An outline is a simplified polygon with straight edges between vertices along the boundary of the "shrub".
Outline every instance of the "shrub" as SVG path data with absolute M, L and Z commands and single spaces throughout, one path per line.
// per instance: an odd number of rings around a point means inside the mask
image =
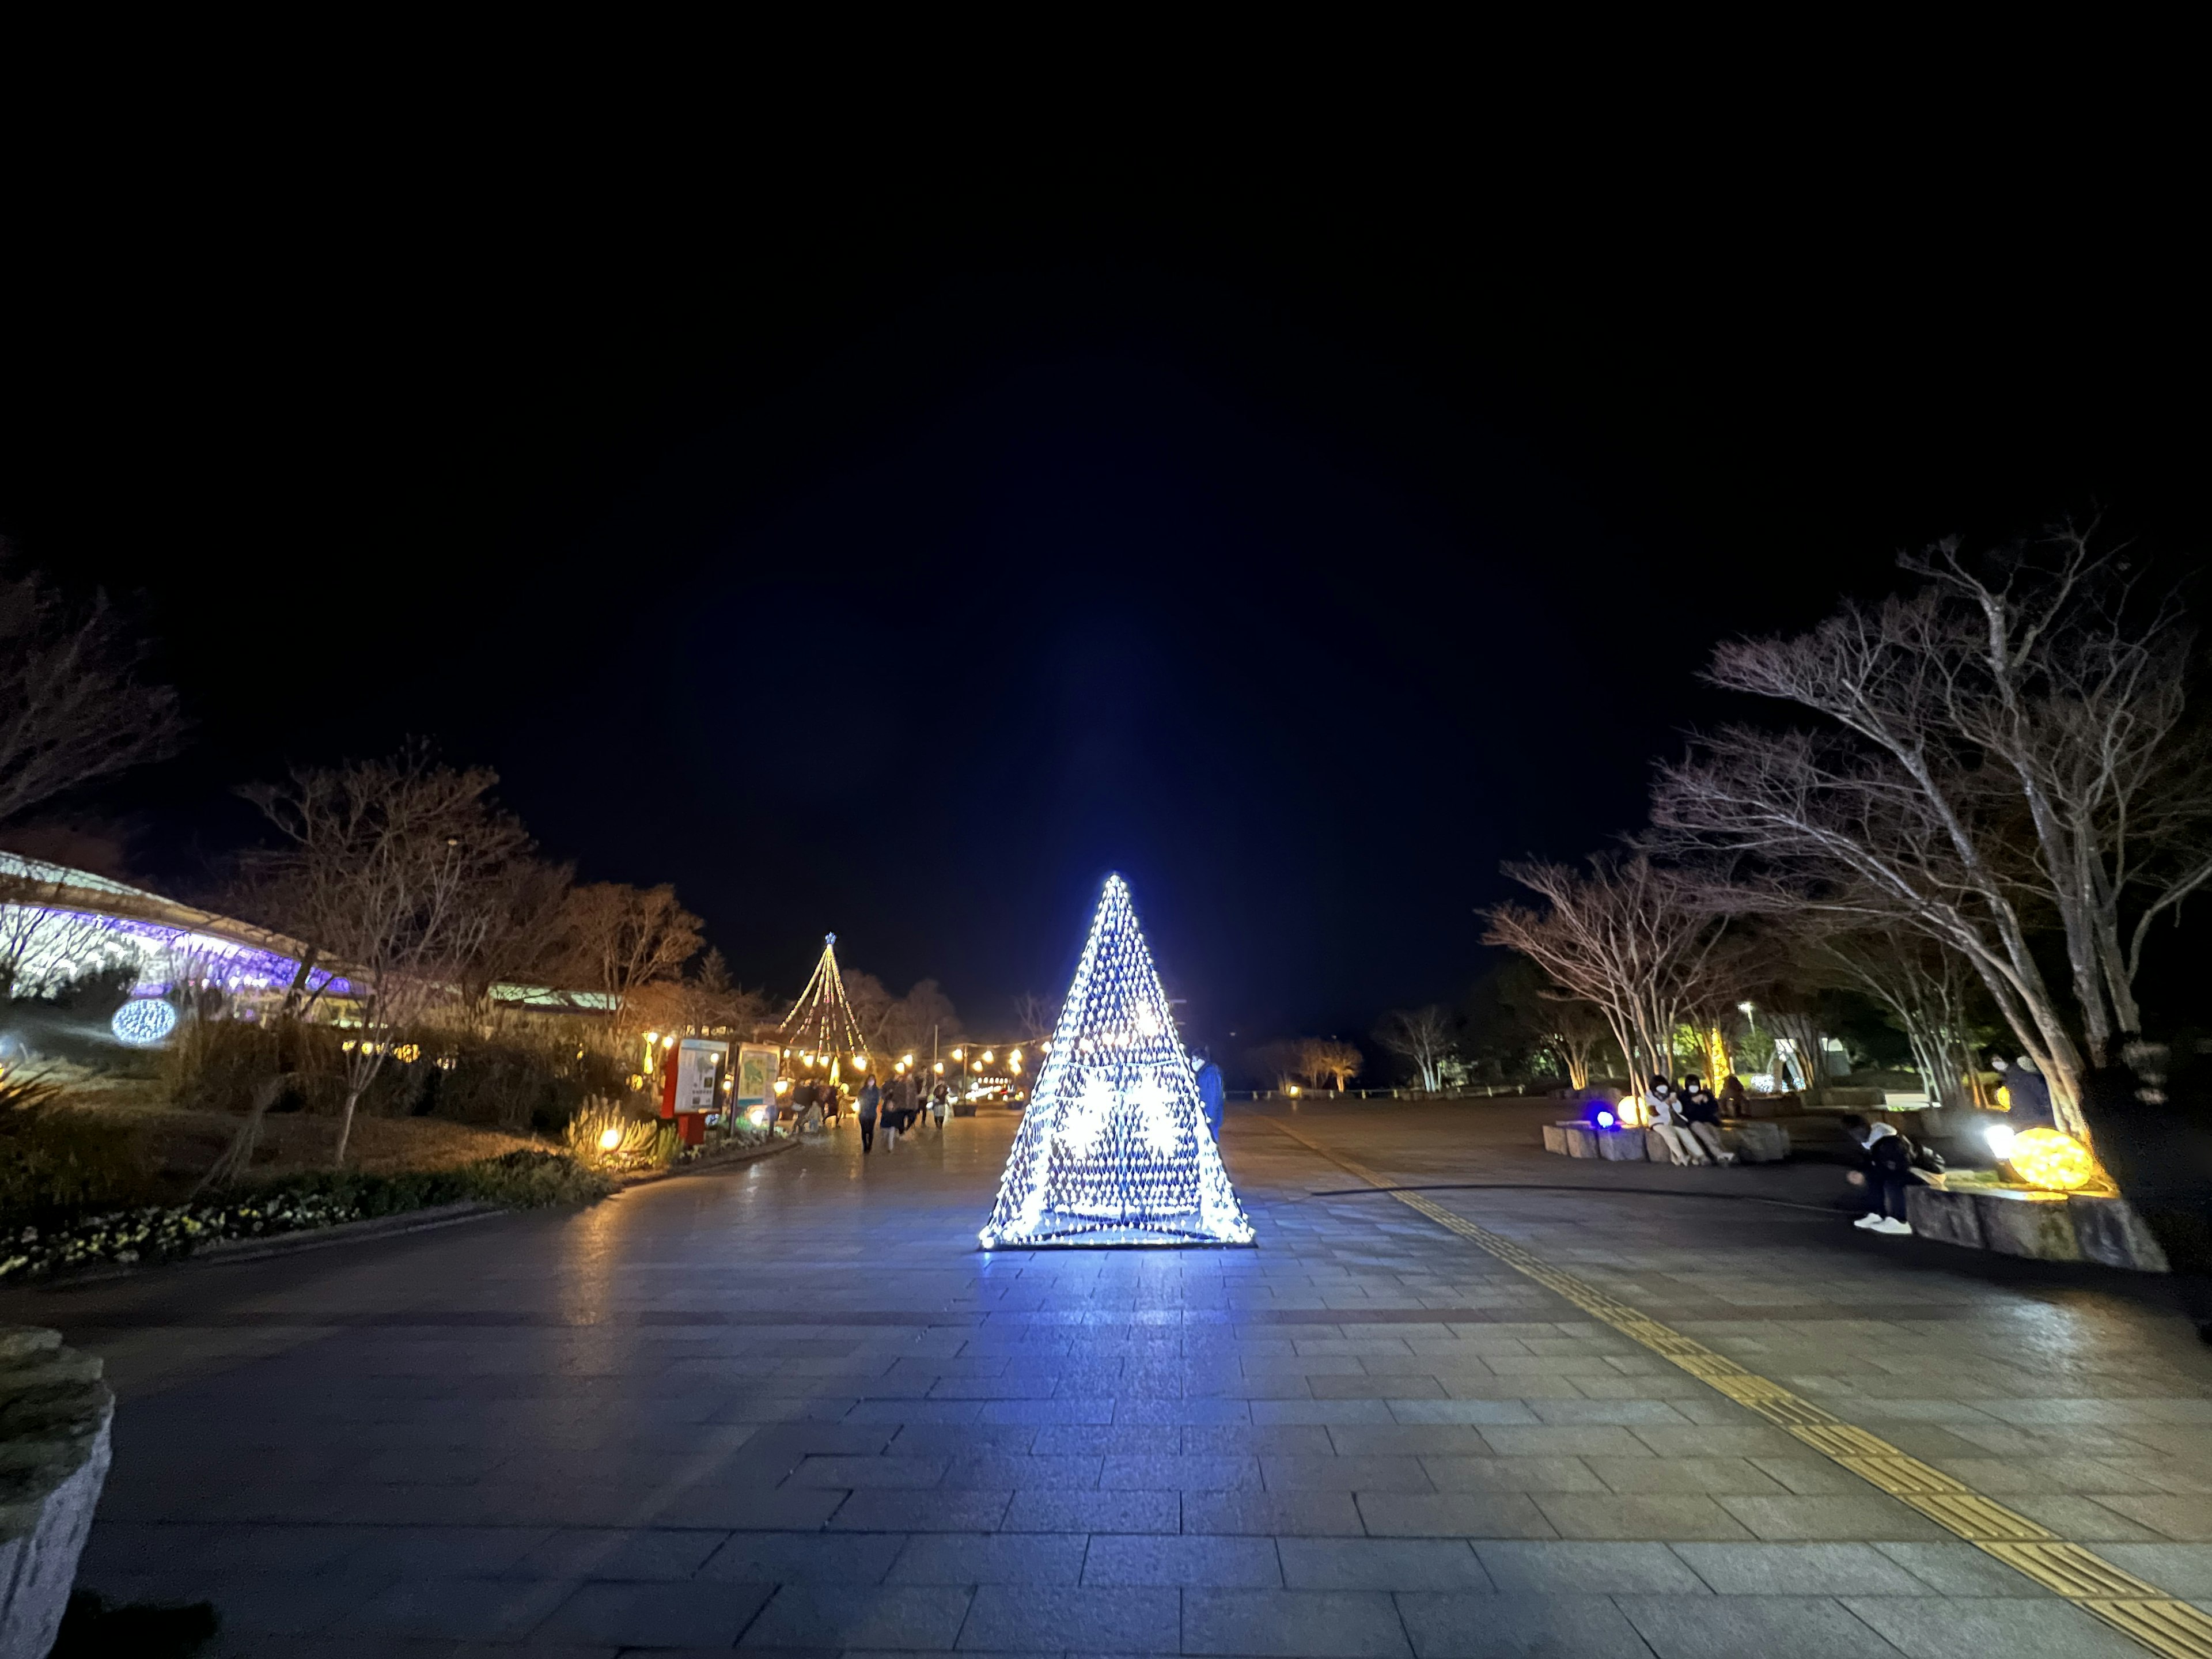
M 0 1218 L 27 1218 L 140 1200 L 148 1189 L 149 1176 L 139 1136 L 132 1127 L 56 1104 L 58 1091 L 36 1077 L 0 1077 Z
M 290 1074 L 293 1086 L 276 1109 L 296 1110 L 307 1106 L 336 1105 L 343 1033 L 338 1028 L 288 1019 L 262 1021 L 217 1018 L 185 1020 L 161 1054 L 162 1075 L 173 1104 L 190 1109 L 243 1115 L 251 1109 L 257 1087 L 272 1075 Z
M 676 1157 L 681 1141 L 673 1126 L 656 1119 L 640 1117 L 613 1097 L 593 1097 L 568 1124 L 563 1136 L 570 1156 L 586 1165 L 616 1170 L 666 1167 Z M 605 1143 L 609 1133 L 620 1137 L 611 1147 Z
M 59 1269 L 106 1261 L 127 1263 L 179 1258 L 217 1240 L 288 1233 L 466 1200 L 524 1208 L 594 1201 L 612 1191 L 612 1181 L 561 1154 L 519 1152 L 445 1170 L 389 1176 L 338 1173 L 299 1176 L 221 1203 L 149 1207 L 86 1216 L 61 1226 L 12 1225 L 0 1240 L 0 1279 L 41 1276 Z

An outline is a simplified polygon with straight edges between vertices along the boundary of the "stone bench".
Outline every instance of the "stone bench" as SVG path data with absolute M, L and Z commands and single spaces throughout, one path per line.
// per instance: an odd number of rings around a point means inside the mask
M 62 1346 L 57 1332 L 31 1328 L 0 1327 L 0 1659 L 43 1659 L 52 1646 L 73 1586 L 77 1565 L 109 1464 L 113 1395 L 101 1379 L 101 1361 Z
M 2063 1194 L 1977 1187 L 1950 1189 L 1916 1184 L 1907 1189 L 1907 1216 L 1917 1234 L 1950 1243 L 2030 1259 L 2061 1261 L 2087 1261 L 2135 1271 L 2164 1273 L 2171 1269 L 2155 1239 L 2124 1198 L 2103 1194 Z

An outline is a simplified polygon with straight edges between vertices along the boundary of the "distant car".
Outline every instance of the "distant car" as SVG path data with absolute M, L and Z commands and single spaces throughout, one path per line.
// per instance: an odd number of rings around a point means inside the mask
M 1015 1105 L 1026 1100 L 1026 1091 L 1014 1089 L 1009 1085 L 1000 1084 L 979 1086 L 969 1092 L 969 1098 L 975 1103 L 1000 1105 Z

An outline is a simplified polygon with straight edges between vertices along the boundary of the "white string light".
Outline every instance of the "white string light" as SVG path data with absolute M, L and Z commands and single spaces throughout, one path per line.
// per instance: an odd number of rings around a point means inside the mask
M 1249 1243 L 1254 1234 L 1227 1176 L 1205 1115 L 1190 1060 L 1176 1034 L 1171 1012 L 1133 911 L 1126 882 L 1109 876 L 1042 1072 L 1011 1152 L 992 1217 L 979 1236 L 985 1249 L 1059 1245 Z

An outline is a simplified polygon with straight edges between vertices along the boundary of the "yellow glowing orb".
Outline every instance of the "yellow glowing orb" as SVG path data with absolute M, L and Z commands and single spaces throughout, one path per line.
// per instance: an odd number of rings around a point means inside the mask
M 602 1151 L 611 1152 L 621 1146 L 623 1138 L 623 1131 L 617 1127 L 609 1127 L 602 1132 L 599 1138 L 599 1146 Z
M 2097 1179 L 2099 1171 L 2092 1153 L 2080 1140 L 2052 1127 L 2035 1127 L 2017 1133 L 2006 1161 L 2021 1178 L 2033 1187 L 2055 1191 L 2071 1191 L 2083 1188 Z

